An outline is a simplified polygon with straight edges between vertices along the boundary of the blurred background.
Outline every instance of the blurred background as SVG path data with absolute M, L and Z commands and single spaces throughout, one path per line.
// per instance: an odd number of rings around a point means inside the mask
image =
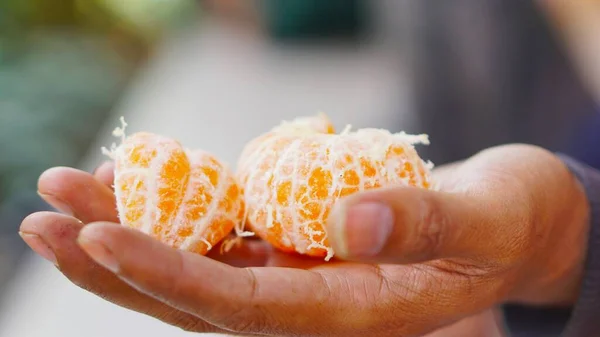
M 184 336 L 183 332 L 137 314 L 113 306 L 72 285 L 54 269 L 30 253 L 17 235 L 19 221 L 32 212 L 47 209 L 36 194 L 37 176 L 51 166 L 73 166 L 90 171 L 104 159 L 99 150 L 114 141 L 109 133 L 124 115 L 132 131 L 147 130 L 175 137 L 190 147 L 199 147 L 213 152 L 233 165 L 245 142 L 283 120 L 324 111 L 338 126 L 375 127 L 429 134 L 433 145 L 418 150 L 438 165 L 467 157 L 484 148 L 508 142 L 527 142 L 570 154 L 600 169 L 600 1 L 404 0 L 126 0 L 0 0 L 0 337 L 143 335 L 148 336 Z

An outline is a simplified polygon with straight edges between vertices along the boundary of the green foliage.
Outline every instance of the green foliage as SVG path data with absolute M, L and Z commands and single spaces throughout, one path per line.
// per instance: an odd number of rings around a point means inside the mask
M 0 35 L 14 37 L 42 29 L 92 29 L 96 31 L 112 32 L 121 30 L 144 39 L 151 38 L 161 34 L 164 30 L 190 21 L 186 19 L 195 17 L 193 13 L 200 13 L 197 0 L 50 0 L 2 0 L 0 4 Z

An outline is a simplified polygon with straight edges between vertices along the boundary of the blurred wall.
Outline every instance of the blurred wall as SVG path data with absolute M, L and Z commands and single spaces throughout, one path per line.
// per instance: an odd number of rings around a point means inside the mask
M 535 2 L 513 0 L 509 1 L 493 0 L 472 1 L 468 0 L 442 1 L 425 0 L 412 2 L 411 39 L 406 48 L 410 51 L 411 86 L 415 103 L 415 112 L 421 121 L 422 128 L 430 134 L 433 145 L 423 150 L 436 164 L 465 158 L 486 147 L 511 142 L 522 142 L 540 145 L 552 150 L 569 150 L 569 145 L 589 116 L 596 113 L 596 102 L 585 85 L 550 23 Z

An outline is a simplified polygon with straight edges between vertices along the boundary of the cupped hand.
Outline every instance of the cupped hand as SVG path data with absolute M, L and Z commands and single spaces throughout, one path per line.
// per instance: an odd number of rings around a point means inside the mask
M 220 255 L 218 247 L 207 257 L 172 249 L 136 231 L 118 225 L 113 194 L 109 187 L 112 179 L 110 166 L 103 166 L 94 175 L 68 168 L 52 168 L 40 177 L 39 191 L 43 198 L 67 215 L 46 212 L 34 214 L 24 219 L 21 234 L 34 250 L 54 263 L 75 284 L 119 305 L 147 314 L 189 331 L 286 336 L 418 336 L 476 315 L 489 308 L 508 301 L 544 305 L 570 305 L 577 296 L 585 253 L 589 210 L 584 191 L 558 158 L 542 149 L 523 145 L 512 145 L 489 149 L 462 163 L 436 169 L 439 191 L 397 187 L 359 193 L 340 201 L 328 220 L 328 234 L 336 252 L 336 259 L 329 263 L 278 253 L 260 240 L 248 240 L 225 255 Z

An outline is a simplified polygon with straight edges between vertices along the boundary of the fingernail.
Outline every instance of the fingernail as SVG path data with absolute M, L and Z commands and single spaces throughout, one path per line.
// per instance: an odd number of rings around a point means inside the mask
M 119 266 L 118 262 L 111 251 L 101 242 L 101 239 L 95 236 L 94 233 L 86 233 L 83 230 L 78 238 L 78 243 L 83 250 L 96 262 L 104 267 L 110 271 L 117 274 L 119 270 Z
M 51 195 L 38 192 L 38 195 L 45 201 L 50 205 L 59 211 L 67 215 L 73 216 L 73 212 L 71 208 L 68 204 L 57 198 Z
M 19 232 L 19 234 L 25 242 L 34 252 L 55 265 L 57 265 L 57 260 L 55 255 L 53 251 L 50 247 L 39 235 L 27 233 Z
M 357 258 L 374 256 L 381 252 L 393 228 L 394 218 L 391 208 L 386 205 L 375 202 L 366 202 L 353 205 L 345 209 L 338 209 L 336 229 L 334 234 L 336 243 L 336 254 L 345 257 L 353 257 Z M 342 215 L 338 212 L 344 212 Z

